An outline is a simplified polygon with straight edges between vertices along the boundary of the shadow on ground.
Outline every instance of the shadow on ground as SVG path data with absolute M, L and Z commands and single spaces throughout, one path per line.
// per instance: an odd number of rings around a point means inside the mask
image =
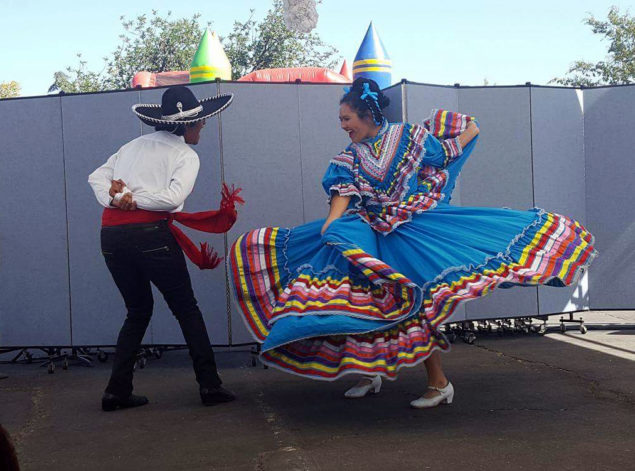
M 357 400 L 345 400 L 341 393 L 355 381 L 351 378 L 329 383 L 311 381 L 274 370 L 250 366 L 250 355 L 244 351 L 217 354 L 224 383 L 240 397 L 233 403 L 206 408 L 200 405 L 188 355 L 182 351 L 168 353 L 135 374 L 135 391 L 149 396 L 151 404 L 138 409 L 104 414 L 99 408 L 99 397 L 108 377 L 110 362 L 90 368 L 75 366 L 50 375 L 36 365 L 0 365 L 1 372 L 10 376 L 0 382 L 0 421 L 14 436 L 23 470 L 282 470 L 433 469 L 507 470 L 630 469 L 635 458 L 635 373 L 634 362 L 539 336 L 481 337 L 474 346 L 458 343 L 443 360 L 457 391 L 453 405 L 422 411 L 410 409 L 407 404 L 423 392 L 426 378 L 422 367 L 403 370 L 398 381 L 385 383 L 380 395 Z

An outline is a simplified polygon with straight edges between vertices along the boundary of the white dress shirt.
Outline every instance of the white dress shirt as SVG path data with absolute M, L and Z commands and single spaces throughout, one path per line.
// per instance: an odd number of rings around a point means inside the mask
M 193 189 L 200 165 L 197 153 L 184 141 L 184 137 L 175 135 L 165 131 L 158 131 L 135 139 L 124 145 L 100 167 L 90 174 L 88 181 L 92 188 L 99 203 L 104 207 L 111 208 L 109 190 L 111 186 L 111 181 L 121 179 L 132 193 L 132 197 L 138 208 L 147 210 L 177 212 L 181 211 L 185 200 Z

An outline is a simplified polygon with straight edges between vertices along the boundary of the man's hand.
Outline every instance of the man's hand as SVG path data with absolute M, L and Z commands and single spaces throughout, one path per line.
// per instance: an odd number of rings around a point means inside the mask
M 112 199 L 117 193 L 121 193 L 126 185 L 125 184 L 121 179 L 117 180 L 112 180 L 111 185 L 109 192 L 109 195 Z
M 116 207 L 122 210 L 136 210 L 137 208 L 136 202 L 133 201 L 132 197 L 132 193 L 125 193 L 119 200 L 113 199 L 111 204 Z

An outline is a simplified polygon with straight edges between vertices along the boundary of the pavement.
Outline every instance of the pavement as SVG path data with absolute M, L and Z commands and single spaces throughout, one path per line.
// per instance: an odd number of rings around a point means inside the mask
M 182 351 L 166 352 L 161 359 L 152 359 L 135 373 L 135 392 L 149 396 L 150 404 L 141 408 L 105 413 L 100 410 L 100 397 L 109 375 L 110 361 L 89 367 L 74 365 L 51 374 L 37 364 L 0 364 L 0 396 L 0 421 L 14 439 L 22 470 L 377 470 L 635 470 L 635 311 L 582 313 L 589 330 L 584 336 L 572 325 L 564 335 L 557 328 L 557 317 L 552 317 L 548 334 L 479 334 L 473 346 L 458 340 L 449 354 L 443 356 L 444 367 L 456 390 L 454 404 L 426 410 L 412 410 L 407 403 L 425 391 L 425 373 L 422 366 L 403 370 L 396 382 L 385 382 L 379 395 L 356 400 L 343 399 L 343 392 L 356 381 L 352 377 L 333 382 L 316 382 L 252 364 L 249 351 L 217 352 L 217 359 L 225 385 L 239 396 L 235 402 L 209 407 L 201 406 L 188 353 Z

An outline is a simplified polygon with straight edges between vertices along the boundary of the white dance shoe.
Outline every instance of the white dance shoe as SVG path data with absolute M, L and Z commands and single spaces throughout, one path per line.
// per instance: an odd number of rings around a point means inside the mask
M 442 403 L 447 404 L 451 404 L 453 400 L 454 394 L 454 389 L 452 384 L 448 381 L 448 384 L 443 388 L 439 388 L 431 386 L 428 386 L 427 390 L 433 390 L 438 392 L 439 394 L 429 398 L 423 396 L 411 402 L 410 403 L 411 407 L 419 409 L 435 407 Z
M 353 387 L 348 390 L 344 394 L 346 398 L 361 398 L 365 396 L 370 392 L 376 394 L 380 392 L 381 387 L 382 383 L 381 376 L 378 375 L 374 376 L 365 376 Z

